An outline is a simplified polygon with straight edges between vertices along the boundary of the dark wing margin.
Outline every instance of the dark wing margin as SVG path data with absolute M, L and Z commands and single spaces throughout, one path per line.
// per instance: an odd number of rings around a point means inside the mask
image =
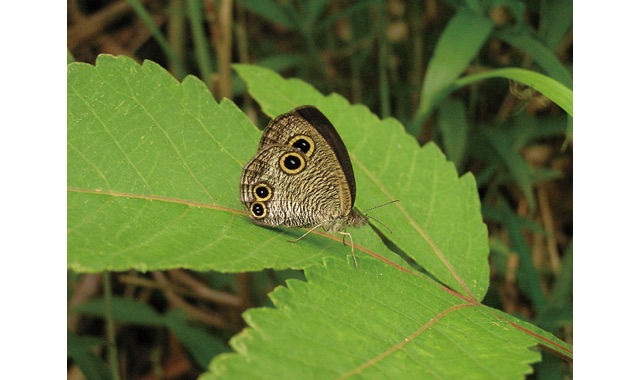
M 346 178 L 351 194 L 351 208 L 353 207 L 356 195 L 356 184 L 352 166 L 347 150 L 342 140 L 332 124 L 323 113 L 313 106 L 307 105 L 295 108 L 291 113 L 296 114 L 309 122 L 323 137 L 328 143 L 334 151 L 338 159 Z

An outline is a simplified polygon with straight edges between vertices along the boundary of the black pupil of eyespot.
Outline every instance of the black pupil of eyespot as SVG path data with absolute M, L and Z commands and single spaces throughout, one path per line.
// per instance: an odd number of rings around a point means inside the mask
M 298 139 L 291 145 L 295 148 L 303 152 L 303 153 L 307 153 L 310 150 L 311 146 L 309 142 L 307 140 L 303 139 Z
M 262 216 L 264 213 L 264 209 L 262 205 L 260 204 L 254 204 L 252 207 L 252 211 L 255 216 Z
M 257 196 L 261 198 L 265 198 L 269 195 L 269 191 L 267 187 L 263 186 L 260 186 L 256 188 L 256 192 Z
M 285 158 L 284 163 L 285 167 L 290 170 L 294 170 L 298 169 L 301 165 L 301 163 L 300 158 L 294 155 L 290 155 Z

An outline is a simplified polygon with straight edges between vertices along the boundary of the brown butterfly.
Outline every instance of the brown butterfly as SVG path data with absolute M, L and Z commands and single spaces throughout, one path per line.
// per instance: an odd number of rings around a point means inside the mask
M 329 233 L 337 232 L 350 237 L 352 248 L 352 255 L 357 269 L 357 263 L 354 252 L 352 235 L 344 230 L 349 226 L 358 227 L 365 225 L 370 217 L 360 213 L 353 208 L 356 194 L 356 184 L 350 158 L 342 140 L 329 120 L 315 107 L 306 105 L 274 118 L 265 129 L 256 154 L 244 167 L 240 184 L 240 197 L 253 220 L 260 224 L 270 226 L 307 227 L 312 228 L 293 242 L 298 241 L 317 228 L 322 227 Z

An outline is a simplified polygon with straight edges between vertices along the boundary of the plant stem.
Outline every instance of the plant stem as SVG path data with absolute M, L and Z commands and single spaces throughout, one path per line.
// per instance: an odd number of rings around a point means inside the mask
M 115 328 L 112 313 L 112 292 L 109 272 L 103 272 L 103 285 L 105 304 L 105 318 L 107 333 L 108 361 L 112 374 L 113 380 L 119 380 L 120 376 L 118 360 L 118 355 L 115 334 Z
M 233 4 L 232 0 L 223 0 L 218 2 L 218 6 L 213 0 L 205 0 L 205 11 L 208 16 L 208 20 L 210 27 L 211 39 L 216 51 L 216 55 L 218 66 L 218 77 L 216 83 L 216 92 L 218 99 L 227 98 L 232 99 L 231 69 L 232 51 L 232 26 L 233 22 L 232 17 Z
M 206 83 L 208 88 L 212 91 L 212 80 L 211 75 L 213 71 L 213 66 L 211 57 L 209 51 L 209 45 L 203 29 L 203 15 L 202 2 L 199 0 L 187 0 L 187 10 L 190 21 L 192 36 L 195 47 L 197 63 L 200 71 L 200 78 Z
M 175 52 L 177 62 L 185 62 L 185 25 L 184 4 L 184 0 L 170 0 L 168 8 L 169 10 L 169 16 L 167 33 L 168 35 L 168 40 L 171 51 Z M 174 62 L 170 62 L 170 72 L 176 77 L 178 77 L 180 70 L 185 71 L 182 67 L 177 66 Z

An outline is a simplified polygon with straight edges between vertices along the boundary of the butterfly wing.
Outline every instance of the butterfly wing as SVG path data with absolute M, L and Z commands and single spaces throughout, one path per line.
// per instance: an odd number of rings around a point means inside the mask
M 356 193 L 356 184 L 349 154 L 342 140 L 332 124 L 323 113 L 313 106 L 305 105 L 296 108 L 288 113 L 279 116 L 273 119 L 265 129 L 260 144 L 259 150 L 269 145 L 286 145 L 293 146 L 302 151 L 311 157 L 317 152 L 323 153 L 329 151 L 333 154 L 324 155 L 323 159 L 333 161 L 337 160 L 340 166 L 340 180 L 345 181 L 348 187 L 348 194 L 344 194 L 344 198 L 348 201 L 344 208 L 347 213 L 354 205 Z M 305 137 L 311 138 L 308 142 Z
M 327 226 L 337 219 L 347 216 L 351 211 L 355 198 L 355 182 L 349 157 L 344 144 L 332 125 L 316 107 L 304 106 L 276 118 L 265 129 L 258 153 L 244 168 L 241 183 L 241 199 L 253 219 L 258 223 L 274 226 L 281 225 L 303 227 L 312 227 L 320 224 Z

